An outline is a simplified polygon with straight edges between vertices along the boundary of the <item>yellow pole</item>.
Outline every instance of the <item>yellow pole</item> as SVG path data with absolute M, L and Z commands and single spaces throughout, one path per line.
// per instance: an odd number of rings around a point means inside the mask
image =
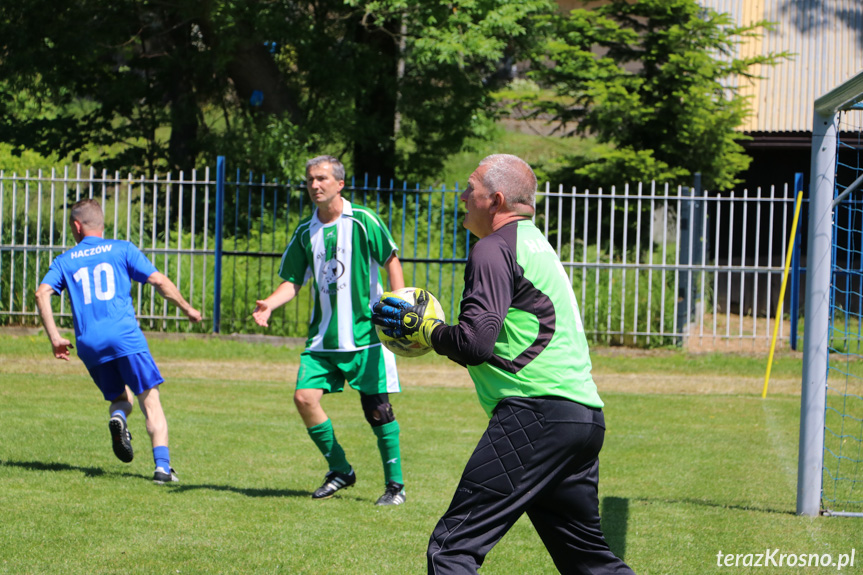
M 803 192 L 799 191 L 797 195 L 795 210 L 789 242 L 785 262 L 784 272 L 779 295 L 779 300 L 776 313 L 774 320 L 774 327 L 764 385 L 762 393 L 762 399 L 766 398 L 771 369 L 772 365 L 780 320 L 782 313 L 785 292 L 793 251 L 794 243 L 800 210 L 802 203 L 802 196 Z

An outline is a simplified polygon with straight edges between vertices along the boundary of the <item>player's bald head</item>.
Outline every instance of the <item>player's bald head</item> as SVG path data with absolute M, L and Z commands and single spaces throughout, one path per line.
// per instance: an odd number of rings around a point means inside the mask
M 85 199 L 79 201 L 73 205 L 70 215 L 70 221 L 77 222 L 81 225 L 82 231 L 93 231 L 102 230 L 104 226 L 104 215 L 100 203 L 93 199 Z

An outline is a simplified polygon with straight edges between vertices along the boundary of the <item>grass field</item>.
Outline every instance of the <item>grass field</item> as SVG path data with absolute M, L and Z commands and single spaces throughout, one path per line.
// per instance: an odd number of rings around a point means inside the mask
M 463 369 L 434 356 L 399 362 L 405 391 L 392 400 L 401 425 L 408 503 L 395 509 L 373 506 L 384 485 L 374 437 L 362 416 L 355 391 L 326 398 L 324 403 L 359 478 L 357 485 L 328 501 L 312 501 L 309 494 L 320 484 L 325 469 L 290 401 L 299 349 L 216 339 L 151 339 L 152 350 L 166 377 L 162 395 L 171 428 L 172 458 L 182 483 L 159 487 L 150 482 L 153 466 L 143 420 L 137 408 L 129 420 L 137 456 L 130 465 L 114 458 L 107 429 L 107 407 L 77 358 L 67 364 L 53 359 L 45 336 L 0 334 L 0 573 L 26 574 L 172 573 L 424 574 L 425 550 L 431 530 L 449 502 L 463 466 L 487 423 Z M 638 352 L 595 350 L 595 374 L 604 399 L 608 430 L 601 458 L 600 496 L 604 527 L 612 548 L 640 574 L 765 573 L 828 573 L 838 567 L 717 567 L 717 553 L 756 554 L 778 548 L 778 554 L 850 554 L 856 545 L 855 565 L 840 572 L 861 572 L 863 523 L 859 519 L 797 517 L 795 511 L 800 356 L 778 356 L 768 399 L 760 400 L 765 358 L 751 356 L 689 355 L 676 351 Z M 557 572 L 528 521 L 522 519 L 488 556 L 482 574 L 544 574 Z

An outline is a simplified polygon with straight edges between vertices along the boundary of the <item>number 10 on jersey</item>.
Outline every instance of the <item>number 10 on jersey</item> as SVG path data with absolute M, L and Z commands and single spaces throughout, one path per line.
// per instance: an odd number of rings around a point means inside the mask
M 115 290 L 114 271 L 110 264 L 104 262 L 94 266 L 92 274 L 92 288 L 91 285 L 89 268 L 85 266 L 80 268 L 73 276 L 76 281 L 81 284 L 85 305 L 91 304 L 93 293 L 99 301 L 106 301 L 112 299 L 115 294 Z

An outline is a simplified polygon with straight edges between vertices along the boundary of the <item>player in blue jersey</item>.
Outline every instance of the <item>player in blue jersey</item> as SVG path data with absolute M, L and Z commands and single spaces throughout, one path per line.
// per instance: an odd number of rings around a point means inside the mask
M 201 321 L 201 314 L 185 300 L 174 283 L 159 271 L 135 245 L 127 241 L 103 239 L 104 218 L 101 206 L 95 199 L 85 199 L 76 203 L 71 210 L 70 223 L 77 246 L 55 258 L 36 292 L 36 299 L 42 321 L 57 359 L 69 361 L 71 342 L 61 336 L 54 319 L 50 298 L 65 291 L 71 303 L 78 355 L 110 405 L 109 425 L 114 453 L 121 461 L 132 462 L 133 452 L 127 419 L 133 409 L 133 395 L 138 398 L 139 405 L 146 419 L 146 429 L 151 438 L 155 468 L 153 479 L 155 483 L 175 482 L 177 478 L 171 466 L 168 442 L 168 426 L 160 400 L 159 385 L 164 381 L 150 353 L 146 339 L 138 324 L 130 293 L 133 280 L 151 285 L 166 299 L 181 309 L 192 323 Z

